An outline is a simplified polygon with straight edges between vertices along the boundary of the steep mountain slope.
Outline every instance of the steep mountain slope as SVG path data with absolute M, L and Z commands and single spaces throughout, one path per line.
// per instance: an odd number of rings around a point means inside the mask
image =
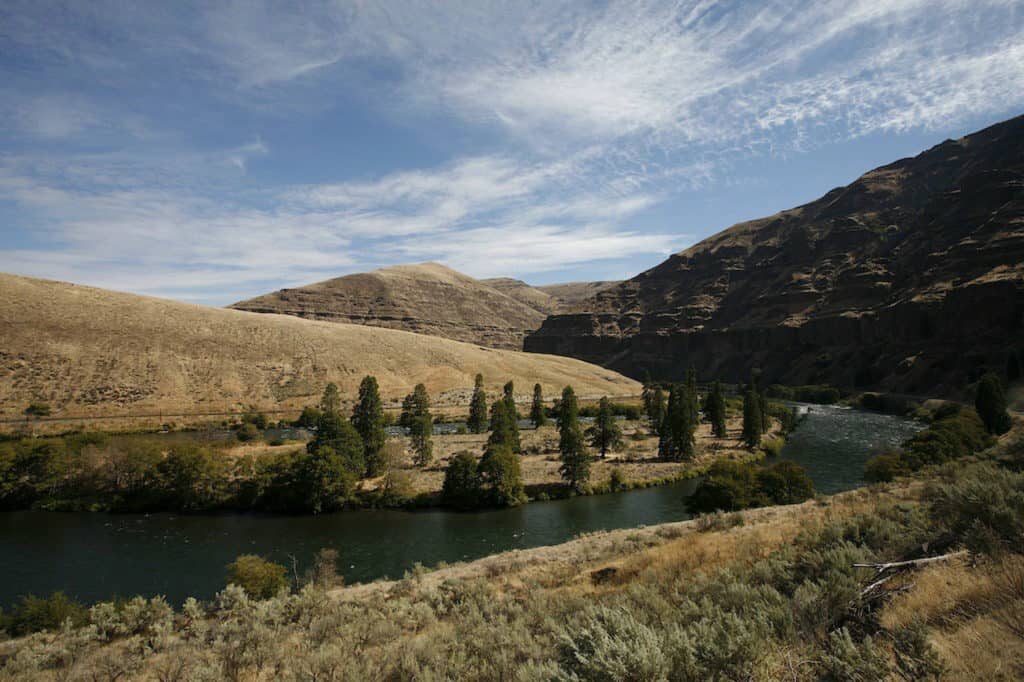
M 344 396 L 353 397 L 362 376 L 376 374 L 385 397 L 400 397 L 421 381 L 434 394 L 455 389 L 471 389 L 476 372 L 482 372 L 489 389 L 496 392 L 506 379 L 513 379 L 524 391 L 539 381 L 550 396 L 569 383 L 586 396 L 633 394 L 640 390 L 636 383 L 612 371 L 572 359 L 482 348 L 474 345 L 402 331 L 205 307 L 57 282 L 0 274 L 0 417 L 17 417 L 32 400 L 48 401 L 58 416 L 114 416 L 156 412 L 232 411 L 254 404 L 263 409 L 299 407 L 314 401 L 329 381 L 337 382 Z
M 368 273 L 349 275 L 293 289 L 287 289 L 233 304 L 230 308 L 261 313 L 278 313 L 313 319 L 399 329 L 469 342 L 491 347 L 520 350 L 525 333 L 538 329 L 546 314 L 470 277 L 436 263 L 389 267 Z
M 646 370 L 665 378 L 677 378 L 693 363 L 701 376 L 743 381 L 752 368 L 761 368 L 767 381 L 834 384 L 845 387 L 878 387 L 911 393 L 954 392 L 985 368 L 1003 369 L 1009 348 L 1024 345 L 1024 119 L 1018 117 L 956 141 L 947 141 L 915 157 L 878 168 L 806 205 L 765 218 L 736 225 L 672 257 L 656 267 L 582 302 L 573 314 L 555 315 L 525 341 L 526 350 L 575 356 L 638 376 Z
M 604 290 L 619 284 L 619 281 L 595 281 L 593 282 L 572 282 L 540 286 L 536 288 L 557 300 L 562 308 L 567 310 L 572 307 Z
M 478 281 L 502 292 L 511 297 L 533 308 L 546 314 L 569 311 L 575 305 L 602 290 L 618 284 L 618 281 L 574 282 L 548 285 L 532 286 L 520 280 L 511 278 L 492 278 Z

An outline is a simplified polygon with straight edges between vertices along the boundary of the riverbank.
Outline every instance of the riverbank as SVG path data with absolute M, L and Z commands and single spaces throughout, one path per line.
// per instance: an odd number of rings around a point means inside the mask
M 311 587 L 301 593 L 253 603 L 238 589 L 227 589 L 207 608 L 194 603 L 177 617 L 154 605 L 123 614 L 105 612 L 101 627 L 34 636 L 0 644 L 6 675 L 19 679 L 47 680 L 76 675 L 132 679 L 382 679 L 625 679 L 929 679 L 941 672 L 953 679 L 1014 680 L 1024 671 L 1024 643 L 1019 626 L 1024 603 L 1024 562 L 1017 537 L 1024 523 L 1020 510 L 1002 506 L 1024 493 L 1024 432 L 1019 424 L 993 448 L 897 482 L 843 493 L 804 504 L 584 536 L 556 546 L 501 554 L 433 571 L 414 569 L 403 579 L 331 590 Z M 911 570 L 882 569 L 888 577 L 879 585 L 876 564 L 922 557 L 938 557 Z M 981 489 L 989 494 L 968 503 L 969 491 Z

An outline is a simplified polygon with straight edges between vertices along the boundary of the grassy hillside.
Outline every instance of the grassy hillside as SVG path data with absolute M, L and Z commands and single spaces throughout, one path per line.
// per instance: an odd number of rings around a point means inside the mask
M 540 326 L 547 313 L 497 289 L 436 262 L 397 266 L 335 278 L 301 287 L 282 290 L 233 304 L 231 308 L 253 312 L 286 314 L 311 319 L 398 329 L 437 336 L 498 348 L 521 350 L 523 337 Z
M 471 389 L 475 373 L 482 373 L 491 392 L 511 378 L 524 393 L 538 381 L 549 396 L 571 383 L 582 396 L 638 394 L 640 385 L 612 371 L 572 359 L 485 348 L 461 342 L 388 329 L 304 320 L 289 316 L 260 314 L 199 306 L 64 283 L 0 274 L 0 328 L 4 329 L 0 357 L 0 418 L 16 418 L 32 400 L 49 403 L 56 416 L 108 416 L 155 412 L 172 413 L 235 411 L 252 404 L 264 409 L 297 408 L 315 401 L 327 382 L 337 382 L 344 396 L 353 396 L 363 375 L 376 374 L 385 397 L 401 397 L 420 381 L 434 394 Z

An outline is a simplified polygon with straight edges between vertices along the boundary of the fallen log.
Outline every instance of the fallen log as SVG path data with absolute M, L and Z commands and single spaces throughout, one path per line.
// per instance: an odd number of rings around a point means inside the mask
M 929 564 L 935 562 L 944 561 L 970 554 L 967 549 L 957 551 L 937 556 L 911 560 L 882 563 L 854 563 L 852 567 L 859 568 L 874 568 L 877 576 L 889 570 L 912 567 L 916 567 Z

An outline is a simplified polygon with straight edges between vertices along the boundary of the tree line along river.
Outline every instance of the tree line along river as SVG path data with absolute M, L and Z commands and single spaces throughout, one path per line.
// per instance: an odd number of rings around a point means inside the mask
M 189 595 L 207 599 L 224 585 L 225 566 L 242 553 L 254 553 L 285 564 L 295 555 L 302 569 L 319 549 L 329 547 L 339 551 L 339 571 L 348 583 L 398 576 L 418 562 L 424 565 L 471 560 L 498 552 L 560 543 L 586 532 L 678 521 L 688 518 L 684 498 L 695 490 L 698 481 L 690 480 L 664 486 L 611 494 L 532 503 L 517 508 L 466 513 L 444 511 L 359 510 L 319 516 L 131 514 L 26 512 L 0 512 L 0 605 L 8 605 L 24 594 L 44 595 L 59 589 L 84 602 L 136 595 L 164 595 L 176 607 Z M 829 494 L 862 486 L 864 462 L 876 448 L 900 444 L 922 427 L 902 418 L 838 407 L 799 405 L 808 415 L 789 438 L 781 456 L 804 465 L 819 492 Z

